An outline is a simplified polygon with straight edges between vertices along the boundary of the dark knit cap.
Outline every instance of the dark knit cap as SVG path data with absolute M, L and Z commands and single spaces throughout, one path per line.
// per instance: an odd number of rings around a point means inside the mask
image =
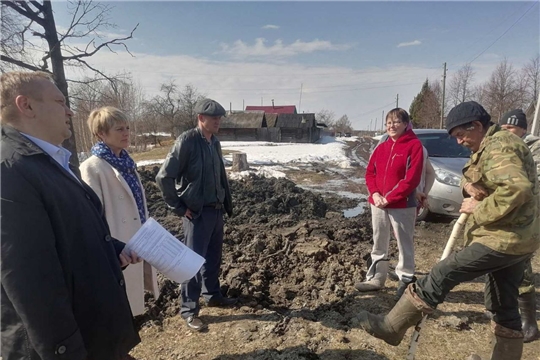
M 226 113 L 225 109 L 217 102 L 211 99 L 202 99 L 196 103 L 194 109 L 196 114 L 211 116 L 224 116 Z
M 473 121 L 479 121 L 483 124 L 487 124 L 491 120 L 491 116 L 487 112 L 481 105 L 474 101 L 468 101 L 460 104 L 451 109 L 446 119 L 446 130 L 450 133 L 455 127 L 469 123 Z
M 526 130 L 527 130 L 527 121 L 526 116 L 522 109 L 515 109 L 510 111 L 509 111 L 504 114 L 499 121 L 500 126 L 501 125 L 512 125 L 520 127 Z

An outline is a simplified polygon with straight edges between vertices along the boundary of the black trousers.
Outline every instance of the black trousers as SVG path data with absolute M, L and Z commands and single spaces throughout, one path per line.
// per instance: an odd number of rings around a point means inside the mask
M 521 321 L 518 306 L 518 289 L 522 281 L 526 260 L 530 258 L 532 254 L 522 255 L 509 255 L 498 252 L 478 243 L 474 243 L 458 252 L 454 253 L 434 266 L 428 275 L 417 281 L 416 291 L 420 298 L 434 308 L 439 304 L 443 302 L 447 294 L 457 285 L 463 282 L 472 280 L 483 275 L 487 275 L 484 294 L 486 309 L 494 314 L 493 319 L 495 323 L 513 330 L 521 330 Z
M 218 298 L 222 296 L 220 291 L 219 274 L 222 257 L 223 231 L 223 210 L 210 207 L 205 207 L 198 218 L 190 220 L 185 217 L 183 219 L 184 241 L 187 246 L 198 254 L 205 258 L 205 263 L 197 275 L 191 279 L 181 284 L 181 296 L 182 300 L 181 309 L 181 316 L 185 318 L 193 315 L 197 316 L 200 310 L 199 303 L 199 298 L 202 294 L 206 301 L 208 301 L 213 298 Z

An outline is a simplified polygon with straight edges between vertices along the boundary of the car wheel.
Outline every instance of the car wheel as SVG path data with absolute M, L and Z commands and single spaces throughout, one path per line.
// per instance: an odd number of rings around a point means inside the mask
M 428 208 L 426 207 L 420 207 L 417 214 L 416 221 L 424 221 L 429 216 L 430 212 Z

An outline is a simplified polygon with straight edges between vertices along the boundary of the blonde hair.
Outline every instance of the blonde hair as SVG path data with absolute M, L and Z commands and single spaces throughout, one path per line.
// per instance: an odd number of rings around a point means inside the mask
M 39 80 L 46 80 L 54 82 L 51 74 L 39 71 L 31 72 L 14 71 L 2 74 L 0 78 L 0 94 L 1 111 L 0 114 L 0 123 L 5 124 L 18 120 L 18 110 L 15 101 L 16 97 L 20 95 L 31 97 L 37 100 L 42 100 L 42 87 L 39 83 Z
M 110 106 L 106 106 L 93 110 L 90 114 L 87 121 L 89 128 L 95 138 L 100 140 L 99 133 L 103 133 L 107 134 L 111 128 L 120 123 L 128 123 L 128 119 L 126 114 L 121 110 L 115 107 Z

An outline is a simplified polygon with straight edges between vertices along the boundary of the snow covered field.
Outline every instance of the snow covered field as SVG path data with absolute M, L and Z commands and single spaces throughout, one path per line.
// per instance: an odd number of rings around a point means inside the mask
M 257 142 L 243 142 L 225 141 L 221 142 L 222 149 L 246 153 L 248 162 L 251 168 L 249 171 L 236 174 L 232 174 L 233 178 L 237 178 L 254 172 L 264 176 L 269 176 L 282 177 L 286 175 L 281 170 L 290 169 L 295 169 L 296 166 L 305 165 L 323 164 L 345 169 L 350 168 L 352 163 L 350 158 L 346 156 L 345 150 L 347 147 L 346 141 L 357 141 L 356 137 L 336 139 L 332 137 L 323 137 L 319 143 L 313 144 L 285 143 Z M 143 166 L 163 163 L 165 159 L 155 159 L 136 162 L 138 166 Z M 230 166 L 232 161 L 232 154 L 224 156 L 226 166 Z

